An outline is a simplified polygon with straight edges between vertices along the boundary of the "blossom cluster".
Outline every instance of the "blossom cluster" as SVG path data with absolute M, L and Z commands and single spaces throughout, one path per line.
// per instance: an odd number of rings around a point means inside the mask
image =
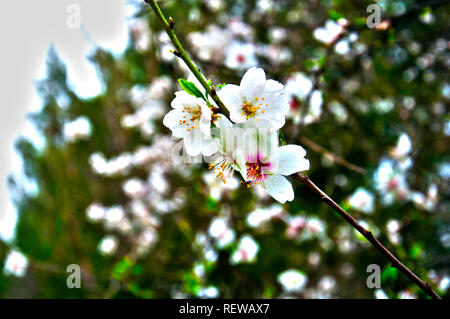
M 435 207 L 438 201 L 438 189 L 437 185 L 433 183 L 429 185 L 426 195 L 420 192 L 412 189 L 408 183 L 407 178 L 408 170 L 413 166 L 413 161 L 411 157 L 412 145 L 410 138 L 406 133 L 402 133 L 399 137 L 396 146 L 391 148 L 388 155 L 383 157 L 375 171 L 373 177 L 375 188 L 381 198 L 381 203 L 386 206 L 391 205 L 396 202 L 403 202 L 410 201 L 420 208 L 431 212 Z M 372 214 L 375 209 L 375 196 L 368 190 L 363 187 L 359 187 L 349 198 L 349 205 L 353 208 L 367 214 Z
M 173 109 L 164 117 L 163 124 L 171 130 L 174 137 L 182 138 L 187 154 L 191 156 L 203 155 L 211 158 L 209 167 L 218 178 L 226 184 L 236 170 L 240 173 L 248 187 L 260 185 L 275 199 L 282 203 L 294 200 L 293 188 L 285 176 L 308 170 L 310 161 L 305 158 L 306 152 L 300 145 L 280 145 L 278 131 L 285 125 L 285 118 L 290 109 L 284 87 L 281 83 L 271 79 L 267 80 L 264 71 L 260 68 L 250 68 L 244 75 L 239 85 L 229 84 L 223 85 L 216 93 L 229 112 L 230 120 L 223 114 L 224 110 L 219 109 L 213 99 L 205 92 L 197 79 L 191 74 L 187 80 L 179 80 L 183 90 L 175 92 L 175 97 L 171 104 Z

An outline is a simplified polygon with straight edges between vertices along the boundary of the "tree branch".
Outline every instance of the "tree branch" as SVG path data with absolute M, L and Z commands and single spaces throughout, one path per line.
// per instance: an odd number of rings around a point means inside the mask
M 172 52 L 184 61 L 188 67 L 215 102 L 220 110 L 225 116 L 229 117 L 229 111 L 225 106 L 216 93 L 214 86 L 210 86 L 207 81 L 193 62 L 189 57 L 181 44 L 178 39 L 175 33 L 174 29 L 175 21 L 171 18 L 167 21 L 156 2 L 156 0 L 145 0 L 146 3 L 150 5 L 155 13 L 159 18 L 165 30 L 174 46 L 176 50 Z
M 298 173 L 291 176 L 306 185 L 311 190 L 320 197 L 322 201 L 332 208 L 354 228 L 360 233 L 392 263 L 392 266 L 396 268 L 402 272 L 428 295 L 434 299 L 441 299 L 439 295 L 431 288 L 430 284 L 421 279 L 401 262 L 382 244 L 375 238 L 373 234 L 358 223 L 356 219 L 355 219 L 343 209 L 318 187 L 308 177 Z

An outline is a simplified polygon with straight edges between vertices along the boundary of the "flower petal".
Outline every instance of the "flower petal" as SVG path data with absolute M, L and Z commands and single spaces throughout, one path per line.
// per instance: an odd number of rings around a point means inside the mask
M 195 156 L 199 155 L 202 151 L 203 145 L 203 139 L 200 130 L 189 131 L 185 136 L 184 141 L 184 143 L 187 154 L 191 156 Z
M 163 124 L 172 131 L 173 136 L 180 138 L 184 137 L 187 131 L 186 132 L 186 127 L 180 124 L 179 125 L 179 121 L 182 117 L 182 113 L 179 109 L 175 109 L 166 114 L 163 120 Z
M 287 201 L 292 201 L 294 198 L 294 194 L 293 189 L 291 184 L 284 176 L 278 175 L 271 175 L 261 184 L 271 196 L 278 201 L 283 204 Z
M 217 93 L 219 97 L 230 112 L 230 119 L 237 123 L 245 122 L 245 118 L 242 114 L 242 107 L 243 101 L 241 95 L 241 91 L 238 85 L 228 84 L 220 89 Z
M 214 138 L 210 138 L 212 139 L 205 139 L 203 140 L 202 149 L 202 154 L 206 156 L 210 156 L 217 152 L 218 149 L 220 144 L 218 139 Z
M 201 107 L 201 113 L 202 111 L 201 117 L 199 122 L 199 126 L 201 131 L 205 136 L 210 137 L 210 130 L 211 126 L 212 112 L 210 108 L 204 102 L 200 105 Z
M 178 109 L 176 108 L 182 108 L 190 104 L 195 104 L 195 102 L 196 98 L 193 96 L 184 91 L 178 91 L 174 93 L 176 97 L 172 100 L 171 104 L 172 108 Z
M 298 145 L 286 145 L 278 148 L 278 169 L 276 172 L 283 175 L 290 175 L 299 172 L 304 171 L 309 169 L 309 160 L 305 159 L 306 153 L 305 149 Z
M 240 83 L 240 88 L 242 92 L 243 96 L 248 97 L 246 98 L 252 99 L 256 96 L 261 96 L 263 92 L 266 83 L 266 79 L 265 74 L 263 69 L 259 68 L 252 67 L 245 73 Z

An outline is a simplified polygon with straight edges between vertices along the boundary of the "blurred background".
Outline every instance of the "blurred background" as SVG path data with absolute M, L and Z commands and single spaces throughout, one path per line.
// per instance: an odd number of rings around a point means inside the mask
M 170 52 L 172 45 L 153 12 L 143 1 L 44 1 L 27 5 L 3 4 L 1 28 L 9 49 L 1 53 L 3 103 L 0 115 L 2 156 L 0 207 L 0 298 L 422 298 L 426 295 L 387 262 L 379 252 L 301 184 L 294 181 L 295 201 L 281 206 L 260 188 L 242 186 L 237 176 L 224 185 L 209 171 L 207 163 L 189 164 L 174 162 L 171 154 L 180 144 L 161 123 L 179 86 L 176 79 L 188 77 L 185 65 Z M 283 133 L 286 143 L 303 145 L 312 164 L 308 174 L 314 182 L 377 236 L 401 261 L 445 297 L 449 297 L 450 235 L 449 193 L 450 161 L 449 146 L 450 54 L 450 5 L 445 1 L 339 1 L 283 1 L 167 0 L 158 2 L 166 16 L 173 16 L 178 37 L 205 76 L 215 83 L 238 83 L 248 67 L 262 67 L 268 77 L 284 83 L 291 108 Z M 381 288 L 367 287 L 367 267 L 373 263 L 381 267 Z M 81 270 L 81 289 L 67 287 L 68 265 L 77 264 Z

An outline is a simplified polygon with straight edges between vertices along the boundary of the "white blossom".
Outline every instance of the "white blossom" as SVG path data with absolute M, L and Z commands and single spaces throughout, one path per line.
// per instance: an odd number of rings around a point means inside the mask
M 247 223 L 250 227 L 254 227 L 255 228 L 261 226 L 262 224 L 267 222 L 271 220 L 271 219 L 280 218 L 283 216 L 283 208 L 281 205 L 277 204 L 273 204 L 272 206 L 263 208 L 259 208 L 251 212 L 247 217 Z
M 184 139 L 184 143 L 186 151 L 189 155 L 194 156 L 201 154 L 208 156 L 212 155 L 217 151 L 218 145 L 215 139 L 211 135 L 211 123 L 213 119 L 213 113 L 211 109 L 207 104 L 205 100 L 193 96 L 184 91 L 177 91 L 175 99 L 171 103 L 173 110 L 164 116 L 163 124 L 171 130 L 173 136 Z
M 298 270 L 294 269 L 289 269 L 278 275 L 278 281 L 282 286 L 284 291 L 288 292 L 289 293 L 297 293 L 302 292 L 308 281 L 307 276 L 302 272 Z
M 255 46 L 250 43 L 243 43 L 235 41 L 228 48 L 226 52 L 225 65 L 229 68 L 239 70 L 244 70 L 257 65 L 258 63 L 255 53 Z
M 130 34 L 134 41 L 134 44 L 137 51 L 142 53 L 148 50 L 150 46 L 150 33 L 149 28 L 147 22 L 143 19 L 136 19 L 131 22 L 129 27 L 130 29 Z
M 111 235 L 104 237 L 100 243 L 99 244 L 98 248 L 101 253 L 105 255 L 111 255 L 115 253 L 117 249 L 118 245 L 118 241 L 116 237 L 112 235 Z
M 92 127 L 92 126 L 88 118 L 84 116 L 81 116 L 71 122 L 67 123 L 64 124 L 63 129 L 64 138 L 69 142 L 72 142 L 77 140 L 89 137 L 91 135 Z
M 13 275 L 17 277 L 24 277 L 26 273 L 28 266 L 29 262 L 26 256 L 17 250 L 16 251 L 15 249 L 10 251 L 5 260 L 4 264 L 4 268 L 3 270 L 5 275 Z
M 92 203 L 87 209 L 86 212 L 88 219 L 94 222 L 103 219 L 105 215 L 105 208 L 100 205 L 96 203 Z
M 397 162 L 387 159 L 383 159 L 374 174 L 375 186 L 382 196 L 382 200 L 384 204 L 392 204 L 394 200 L 404 200 L 407 198 L 410 191 L 406 182 L 406 177 L 404 171 L 396 167 Z
M 369 192 L 365 189 L 361 187 L 360 187 L 350 196 L 349 201 L 349 203 L 351 207 L 362 212 L 369 214 L 373 213 L 374 209 L 374 198 L 373 194 Z
M 260 68 L 250 68 L 244 75 L 239 86 L 231 84 L 226 85 L 217 93 L 230 112 L 230 119 L 236 123 L 243 123 L 250 120 L 257 123 L 261 120 L 268 121 L 274 129 L 280 129 L 285 123 L 285 117 L 289 110 L 289 105 L 285 94 L 283 85 L 277 81 L 271 80 L 266 80 L 265 72 Z
M 224 192 L 233 190 L 239 187 L 240 183 L 235 177 L 231 177 L 225 180 L 225 182 L 217 178 L 217 176 L 213 173 L 207 173 L 202 176 L 204 181 L 207 185 L 209 189 L 209 194 L 214 200 L 219 200 Z
M 376 299 L 389 299 L 389 298 L 384 291 L 385 290 L 380 289 L 376 289 L 375 291 L 375 295 Z
M 243 235 L 240 240 L 236 249 L 230 258 L 230 263 L 232 264 L 245 263 L 249 263 L 253 262 L 256 258 L 257 254 L 259 250 L 259 246 L 257 242 L 249 235 Z
M 209 60 L 223 62 L 227 48 L 232 40 L 232 36 L 230 32 L 215 25 L 209 25 L 205 32 L 194 32 L 189 34 L 189 39 L 192 45 L 194 50 L 196 50 L 198 57 L 202 60 L 211 61 Z
M 294 192 L 291 184 L 286 177 L 295 173 L 305 171 L 309 169 L 309 160 L 305 159 L 306 152 L 301 146 L 295 145 L 286 145 L 276 148 L 275 152 L 259 148 L 255 151 L 247 153 L 245 158 L 245 162 L 240 165 L 243 169 L 240 171 L 248 187 L 260 184 L 272 197 L 281 203 L 294 200 Z
M 209 227 L 208 232 L 211 237 L 215 238 L 217 242 L 217 246 L 220 248 L 226 247 L 234 241 L 235 235 L 234 231 L 228 225 L 227 220 L 223 217 L 215 217 L 212 221 Z
M 207 286 L 209 287 L 201 288 L 197 294 L 198 297 L 201 298 L 217 298 L 219 295 L 219 291 L 217 287 L 213 286 Z
M 127 180 L 123 185 L 123 189 L 126 195 L 130 197 L 135 199 L 140 198 L 144 196 L 147 190 L 147 185 L 142 181 L 136 178 L 134 178 Z
M 338 36 L 342 33 L 343 29 L 343 27 L 337 23 L 331 20 L 328 20 L 325 25 L 325 27 L 320 27 L 315 30 L 313 34 L 316 39 L 327 44 L 329 44 L 336 40 Z

